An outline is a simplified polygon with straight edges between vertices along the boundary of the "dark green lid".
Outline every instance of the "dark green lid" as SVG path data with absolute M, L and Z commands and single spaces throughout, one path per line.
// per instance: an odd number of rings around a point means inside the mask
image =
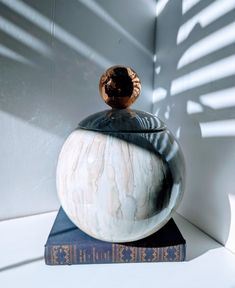
M 165 124 L 157 117 L 153 114 L 141 111 L 128 109 L 113 109 L 111 110 L 107 110 L 99 112 L 87 117 L 79 123 L 79 128 L 89 130 L 104 132 L 127 132 L 131 133 L 144 132 L 152 132 L 161 131 L 166 128 Z

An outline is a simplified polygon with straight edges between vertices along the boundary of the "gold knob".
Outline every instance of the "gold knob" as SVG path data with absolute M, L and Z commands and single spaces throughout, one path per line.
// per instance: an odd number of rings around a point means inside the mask
M 140 93 L 141 89 L 141 85 L 140 80 L 136 72 L 132 68 L 123 66 L 112 66 L 103 73 L 100 79 L 99 86 L 99 90 L 101 96 L 105 102 L 107 104 L 113 108 L 123 109 L 129 107 L 138 97 Z

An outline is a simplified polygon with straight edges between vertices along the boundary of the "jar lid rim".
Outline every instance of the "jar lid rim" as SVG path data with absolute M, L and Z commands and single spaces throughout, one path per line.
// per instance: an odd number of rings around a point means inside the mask
M 91 115 L 87 117 L 79 123 L 78 128 L 100 132 L 108 132 L 112 133 L 116 132 L 121 133 L 150 133 L 162 131 L 166 129 L 165 124 L 156 116 L 150 113 L 142 111 L 131 109 L 113 109 L 111 110 L 105 110 Z

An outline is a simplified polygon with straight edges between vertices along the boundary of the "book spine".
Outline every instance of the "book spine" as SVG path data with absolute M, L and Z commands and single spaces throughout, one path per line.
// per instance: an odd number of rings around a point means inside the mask
M 45 247 L 45 261 L 47 265 L 63 265 L 86 264 L 93 264 L 116 263 L 126 263 L 149 262 L 176 262 L 185 260 L 185 253 L 186 249 L 185 244 L 178 245 L 174 246 L 155 248 L 137 247 L 132 247 L 124 245 L 118 244 L 111 244 L 111 243 L 102 248 L 98 247 L 95 247 L 71 245 L 50 245 Z

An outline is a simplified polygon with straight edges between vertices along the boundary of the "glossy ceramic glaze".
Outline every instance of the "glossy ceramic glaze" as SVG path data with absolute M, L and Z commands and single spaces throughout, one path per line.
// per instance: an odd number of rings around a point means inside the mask
M 106 70 L 102 75 L 100 79 L 99 88 L 100 94 L 106 104 L 107 104 L 113 108 L 123 109 L 128 107 L 136 101 L 139 96 L 141 89 L 141 85 L 140 80 L 137 74 L 133 69 L 129 67 L 119 66 L 113 66 Z
M 121 110 L 111 110 L 100 112 L 88 117 L 80 123 L 79 127 L 67 139 L 60 153 L 57 170 L 57 190 L 63 208 L 72 221 L 81 229 L 88 234 L 99 239 L 112 242 L 128 242 L 143 238 L 153 233 L 162 227 L 169 219 L 182 198 L 184 182 L 184 163 L 181 151 L 177 142 L 161 121 L 155 115 L 135 110 L 123 109 Z

